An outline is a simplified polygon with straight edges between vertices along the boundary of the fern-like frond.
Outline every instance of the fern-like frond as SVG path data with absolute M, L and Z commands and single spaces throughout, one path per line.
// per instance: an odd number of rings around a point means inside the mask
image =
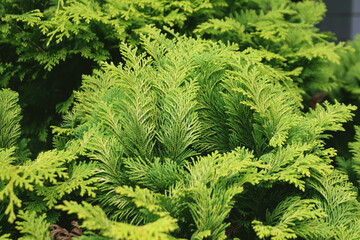
M 323 18 L 325 14 L 326 10 L 326 5 L 325 5 L 321 2 L 311 2 L 305 1 L 307 2 L 298 2 L 291 7 L 297 11 L 298 11 L 298 16 L 297 16 L 301 21 L 302 22 L 314 25 L 314 24 L 318 24 Z
M 197 163 L 188 166 L 189 175 L 185 178 L 183 189 L 176 190 L 188 197 L 193 201 L 189 201 L 188 206 L 196 225 L 196 231 L 192 234 L 192 239 L 202 239 L 209 237 L 216 239 L 226 239 L 225 229 L 230 224 L 223 222 L 226 218 L 233 206 L 233 197 L 243 191 L 243 185 L 246 183 L 256 184 L 262 177 L 262 173 L 257 170 L 265 167 L 260 161 L 254 160 L 251 152 L 244 149 L 245 148 L 238 148 L 233 151 L 222 155 L 217 152 L 205 157 L 199 158 Z
M 327 215 L 324 219 L 331 227 L 335 233 L 335 238 L 339 240 L 341 235 L 348 235 L 354 237 L 348 239 L 355 239 L 360 238 L 359 231 L 353 231 L 350 226 L 358 225 L 360 221 L 360 205 L 357 199 L 357 194 L 354 190 L 353 185 L 346 180 L 348 180 L 347 176 L 336 170 L 332 174 L 324 175 L 313 175 L 314 178 L 308 181 L 309 186 L 317 191 L 317 198 L 320 202 L 320 205 Z M 357 233 L 356 237 L 350 232 Z
M 119 240 L 125 238 L 131 240 L 138 240 L 142 239 L 146 240 L 155 239 L 161 240 L 166 239 L 175 239 L 168 234 L 172 232 L 177 228 L 176 220 L 167 215 L 160 218 L 153 222 L 140 226 L 131 225 L 129 224 L 111 221 L 107 218 L 105 214 L 101 208 L 97 206 L 92 206 L 91 204 L 84 202 L 81 204 L 71 201 L 72 202 L 64 201 L 64 205 L 61 205 L 56 208 L 66 211 L 70 214 L 74 213 L 77 214 L 79 219 L 83 219 L 83 223 L 82 226 L 90 230 L 100 230 L 100 235 L 114 239 Z
M 143 212 L 143 214 L 147 215 L 146 217 L 146 221 L 149 222 L 153 221 L 163 216 L 167 216 L 168 212 L 162 208 L 161 203 L 162 200 L 163 202 L 164 196 L 161 194 L 157 194 L 146 188 L 141 188 L 137 187 L 133 189 L 133 188 L 125 186 L 121 187 L 119 187 L 116 191 L 118 194 L 131 198 L 132 202 L 139 208 L 141 208 L 147 212 Z
M 20 15 L 11 14 L 7 14 L 3 17 L 2 15 L 2 17 L 4 21 L 9 21 L 14 20 L 20 22 L 26 23 L 27 24 L 31 27 L 34 27 L 34 25 L 38 25 L 41 19 L 44 15 L 45 14 L 41 13 L 39 9 L 37 9 L 24 13 Z
M 342 124 L 352 119 L 352 117 L 355 115 L 351 112 L 356 110 L 358 107 L 351 105 L 346 106 L 345 104 L 339 103 L 336 100 L 335 104 L 331 104 L 327 102 L 324 102 L 323 107 L 318 105 L 314 112 L 312 109 L 307 115 L 308 119 L 312 121 L 316 130 L 314 133 L 321 138 L 327 138 L 331 136 L 323 133 L 326 131 L 344 131 Z
M 199 84 L 199 90 L 197 94 L 197 101 L 199 106 L 198 113 L 200 125 L 200 132 L 199 141 L 197 144 L 200 149 L 205 152 L 217 150 L 223 152 L 231 150 L 239 146 L 239 141 L 232 142 L 230 138 L 231 132 L 228 125 L 228 116 L 226 112 L 226 105 L 222 95 L 224 88 L 222 84 L 225 72 L 228 67 L 233 51 L 237 51 L 237 46 L 233 45 L 213 44 L 205 42 L 204 48 L 202 52 L 195 55 L 195 62 L 198 67 L 191 75 L 193 78 L 198 80 Z
M 158 158 L 155 158 L 154 161 L 149 163 L 138 158 L 134 159 L 127 159 L 124 163 L 126 167 L 126 172 L 128 175 L 130 180 L 134 182 L 135 184 L 146 187 L 154 191 L 159 192 L 163 192 L 173 185 L 178 181 L 179 181 L 183 178 L 185 174 L 183 170 L 180 165 L 179 165 L 171 159 L 167 158 L 162 161 Z
M 149 61 L 142 56 L 136 56 L 136 49 L 132 49 L 124 45 L 123 48 L 123 53 L 127 60 L 128 65 L 125 69 L 118 68 L 113 65 L 104 65 L 105 69 L 107 69 L 109 76 L 119 79 L 119 87 L 121 87 L 122 97 L 119 97 L 118 101 L 113 103 L 115 107 L 113 115 L 117 113 L 119 117 L 119 122 L 121 125 L 121 134 L 115 130 L 114 132 L 121 142 L 125 149 L 125 152 L 129 157 L 134 156 L 139 156 L 145 159 L 152 159 L 153 155 L 153 150 L 154 144 L 153 140 L 155 136 L 154 130 L 155 126 L 154 121 L 157 118 L 155 114 L 155 102 L 153 93 L 151 91 L 151 79 L 149 75 L 147 75 L 146 66 Z M 107 125 L 110 129 L 114 126 L 111 125 Z M 104 114 L 102 117 L 106 118 L 107 114 Z M 106 111 L 111 111 L 110 109 Z
M 69 166 L 67 173 L 67 178 L 63 181 L 57 181 L 57 183 L 50 187 L 44 186 L 39 186 L 35 189 L 38 195 L 43 196 L 43 200 L 47 202 L 48 207 L 51 208 L 57 204 L 58 200 L 64 196 L 73 192 L 79 189 L 80 191 L 79 195 L 83 196 L 86 194 L 91 197 L 95 197 L 95 190 L 98 188 L 93 185 L 98 181 L 93 176 L 98 165 L 92 162 L 88 163 L 74 163 Z
M 252 135 L 256 138 L 256 142 L 260 143 L 262 139 L 258 139 L 263 135 L 269 141 L 269 145 L 273 147 L 282 146 L 286 141 L 289 129 L 296 124 L 298 120 L 295 114 L 296 104 L 289 94 L 284 91 L 281 87 L 271 83 L 265 76 L 260 75 L 259 71 L 254 67 L 252 68 L 248 65 L 243 67 L 239 65 L 239 71 L 229 73 L 229 80 L 226 82 L 238 81 L 241 87 L 233 87 L 230 83 L 228 88 L 232 88 L 233 91 L 237 91 L 243 95 L 242 99 L 240 99 L 240 103 L 248 106 L 255 111 L 253 123 L 253 131 Z M 261 152 L 263 146 L 258 150 Z
M 253 228 L 259 238 L 271 237 L 272 240 L 293 239 L 297 238 L 298 236 L 303 237 L 306 239 L 313 239 L 326 238 L 331 236 L 331 230 L 322 220 L 326 215 L 322 209 L 316 206 L 320 203 L 316 200 L 306 199 L 302 199 L 299 197 L 289 197 L 278 204 L 276 208 L 271 212 L 267 211 L 266 216 L 266 223 L 256 220 L 252 221 Z
M 338 54 L 335 52 L 344 44 L 340 45 L 335 45 L 333 42 L 332 44 L 326 43 L 321 43 L 317 44 L 313 47 L 306 46 L 302 48 L 297 52 L 293 54 L 289 54 L 288 56 L 290 57 L 294 57 L 305 58 L 309 60 L 312 60 L 316 58 L 328 59 L 330 61 L 334 63 L 339 63 L 340 58 Z
M 323 174 L 331 172 L 331 167 L 325 164 L 322 159 L 315 155 L 311 154 L 305 154 L 313 147 L 310 145 L 293 145 L 287 145 L 286 147 L 278 148 L 269 153 L 263 155 L 259 158 L 265 163 L 268 164 L 268 169 L 266 170 L 265 177 L 278 181 L 288 182 L 303 191 L 305 191 L 305 178 L 310 177 L 313 171 L 323 173 Z
M 123 150 L 121 145 L 114 136 L 110 136 L 105 132 L 95 129 L 95 132 L 88 131 L 87 134 L 90 134 L 89 140 L 85 147 L 89 151 L 86 155 L 95 160 L 99 162 L 96 172 L 102 183 L 110 183 L 119 186 L 127 182 L 128 179 L 123 172 L 124 171 L 123 166 L 124 157 Z
M 46 220 L 46 215 L 44 214 L 40 216 L 37 216 L 36 212 L 32 211 L 31 212 L 27 211 L 23 212 L 25 211 L 20 210 L 18 214 L 18 218 L 23 220 L 22 221 L 18 220 L 17 222 L 16 220 L 16 227 L 23 236 L 17 239 L 22 240 L 46 240 L 50 239 L 49 223 Z
M 191 65 L 187 66 L 186 62 L 182 64 L 181 59 L 172 59 L 172 61 L 162 67 L 160 74 L 158 90 L 159 88 L 161 99 L 159 102 L 159 107 L 162 110 L 159 118 L 161 124 L 161 128 L 158 134 L 158 139 L 162 144 L 164 157 L 174 160 L 179 164 L 182 164 L 187 158 L 194 156 L 197 152 L 190 147 L 196 143 L 199 135 L 199 128 L 198 117 L 196 112 L 197 108 L 197 103 L 195 100 L 197 94 L 198 88 L 196 81 L 192 80 L 188 81 L 186 79 L 188 70 L 191 70 Z
M 17 146 L 21 133 L 20 126 L 21 114 L 20 116 L 21 110 L 18 104 L 18 94 L 15 92 L 8 89 L 0 89 L 0 127 L 1 131 L 0 136 L 0 148 L 9 148 Z
M 38 157 L 33 161 L 29 160 L 23 165 L 11 165 L 11 155 L 7 154 L 5 159 L 1 159 L 0 179 L 5 182 L 5 186 L 0 190 L 0 201 L 8 197 L 9 203 L 5 211 L 5 214 L 9 215 L 9 221 L 12 222 L 16 219 L 15 210 L 16 207 L 21 207 L 22 201 L 17 194 L 17 189 L 24 189 L 32 192 L 38 186 L 43 186 L 47 182 L 56 183 L 59 178 L 67 177 L 66 169 L 63 164 L 76 158 L 73 153 L 53 150 L 51 151 L 40 153 Z M 0 150 L 0 152 L 7 151 L 5 150 Z
M 232 18 L 226 17 L 223 19 L 211 19 L 207 22 L 205 22 L 197 26 L 197 28 L 194 32 L 194 33 L 198 33 L 200 36 L 206 34 L 210 34 L 215 36 L 220 35 L 225 35 L 224 38 L 235 42 L 239 39 L 241 39 L 245 37 L 247 37 L 245 33 L 244 35 L 245 28 L 246 27 L 239 22 Z

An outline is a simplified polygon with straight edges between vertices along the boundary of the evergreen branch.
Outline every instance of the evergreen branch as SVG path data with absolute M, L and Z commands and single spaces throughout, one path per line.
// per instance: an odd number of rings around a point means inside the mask
M 21 110 L 18 104 L 18 93 L 12 91 L 8 89 L 0 89 L 0 127 L 1 131 L 0 136 L 0 148 L 9 148 L 17 146 L 21 133 L 20 126 L 21 114 L 20 116 Z
M 67 177 L 64 182 L 59 181 L 54 185 L 49 187 L 45 186 L 37 186 L 36 191 L 39 196 L 43 196 L 43 200 L 47 202 L 47 207 L 52 208 L 63 196 L 68 195 L 78 189 L 80 189 L 79 195 L 83 196 L 87 193 L 88 196 L 92 197 L 96 197 L 95 190 L 98 188 L 93 185 L 97 182 L 97 179 L 93 177 L 97 164 L 91 163 L 86 163 L 72 164 L 68 169 Z
M 254 116 L 254 132 L 252 135 L 257 138 L 263 135 L 269 140 L 269 145 L 274 147 L 283 145 L 287 139 L 288 133 L 292 126 L 296 125 L 298 120 L 295 114 L 291 114 L 294 112 L 295 104 L 294 100 L 279 86 L 272 83 L 264 77 L 260 75 L 256 67 L 250 68 L 252 66 L 248 65 L 243 67 L 239 67 L 241 71 L 231 72 L 228 78 L 230 82 L 234 78 L 236 78 L 232 81 L 239 81 L 244 87 L 231 89 L 234 91 L 239 91 L 245 98 L 240 103 L 247 105 L 257 113 Z M 280 106 L 277 104 L 282 103 Z
M 117 240 L 123 239 L 138 240 L 142 239 L 146 240 L 155 239 L 161 240 L 166 239 L 175 239 L 168 234 L 173 231 L 177 228 L 176 220 L 168 216 L 164 216 L 153 222 L 142 226 L 136 226 L 132 225 L 108 220 L 105 214 L 101 208 L 97 206 L 93 206 L 90 204 L 82 201 L 82 205 L 72 201 L 70 202 L 64 200 L 64 205 L 61 205 L 56 208 L 69 212 L 69 214 L 76 213 L 79 219 L 84 219 L 82 226 L 90 230 L 100 230 L 100 234 L 106 237 Z
M 206 157 L 199 158 L 191 167 L 189 163 L 188 169 L 189 173 L 184 183 L 183 188 L 177 190 L 179 193 L 189 197 L 192 201 L 188 201 L 188 206 L 197 228 L 193 234 L 191 239 L 202 239 L 206 237 L 210 237 L 214 239 L 226 239 L 225 229 L 229 224 L 225 223 L 224 221 L 232 208 L 234 203 L 233 200 L 234 196 L 242 192 L 244 183 L 256 184 L 262 178 L 262 174 L 257 170 L 265 167 L 260 161 L 254 161 L 252 153 L 242 148 L 238 148 L 233 151 L 222 155 L 216 152 Z
M 318 238 L 320 237 L 326 238 L 332 235 L 331 230 L 320 220 L 327 215 L 321 209 L 316 206 L 320 203 L 316 201 L 308 199 L 300 199 L 300 197 L 289 197 L 277 205 L 277 206 L 272 213 L 267 211 L 266 216 L 266 225 L 260 221 L 256 220 L 252 221 L 253 228 L 259 238 L 271 237 L 272 240 L 291 239 L 297 238 L 298 234 L 312 238 L 314 237 Z M 324 228 L 313 228 L 317 225 L 320 225 Z
M 197 152 L 190 148 L 196 143 L 199 135 L 199 129 L 198 118 L 195 110 L 197 106 L 195 99 L 198 88 L 194 82 L 188 82 L 181 83 L 184 81 L 185 73 L 178 72 L 174 69 L 168 69 L 168 71 L 173 73 L 174 79 L 166 83 L 168 88 L 164 87 L 162 95 L 165 97 L 160 102 L 160 106 L 162 110 L 159 121 L 162 123 L 158 138 L 164 149 L 163 157 L 171 159 L 181 165 L 185 160 L 195 155 Z M 179 79 L 176 79 L 179 73 Z M 184 85 L 183 88 L 179 86 Z
M 310 187 L 316 190 L 318 194 L 316 198 L 321 202 L 321 206 L 326 214 L 325 221 L 328 222 L 337 234 L 343 234 L 347 232 L 352 231 L 349 227 L 353 224 L 358 225 L 360 221 L 360 205 L 357 199 L 357 195 L 353 187 L 347 180 L 347 176 L 335 170 L 332 174 L 324 175 L 317 174 L 313 176 L 313 178 L 308 181 Z
M 183 178 L 185 174 L 178 164 L 171 159 L 167 158 L 161 161 L 159 158 L 155 158 L 154 161 L 149 163 L 138 158 L 136 159 L 128 159 L 124 162 L 127 169 L 126 172 L 128 175 L 130 180 L 141 186 L 147 187 L 151 190 L 158 192 L 163 192 L 167 190 L 174 185 Z
M 10 25 L 12 29 L 14 29 L 18 34 L 23 35 L 23 30 L 17 25 L 12 23 L 8 20 L 6 20 L 6 18 L 10 19 L 14 18 L 17 20 L 20 20 L 15 18 L 15 17 L 19 17 L 20 16 L 10 17 L 8 14 L 5 18 L 1 18 L 1 20 Z M 40 46 L 34 42 L 30 39 L 25 39 L 28 43 L 40 52 L 42 53 L 46 53 L 46 51 Z M 30 26 L 33 26 L 34 23 L 32 22 L 28 22 Z M 24 21 L 27 19 L 25 18 L 23 21 Z M 39 19 L 35 19 L 38 21 L 39 21 Z M 36 13 L 38 12 L 33 12 Z
M 36 240 L 34 239 L 41 240 L 48 240 L 50 237 L 50 233 L 48 229 L 49 225 L 49 224 L 46 220 L 46 214 L 40 215 L 42 216 L 37 216 L 36 212 L 32 211 L 31 212 L 27 211 L 23 212 L 25 211 L 20 210 L 18 214 L 18 218 L 23 220 L 24 221 L 19 221 L 19 219 L 16 223 L 16 227 L 19 231 L 20 233 L 24 234 L 24 236 L 17 239 L 22 240 L 29 240 L 31 239 Z
M 318 156 L 311 154 L 306 154 L 312 147 L 312 145 L 305 145 L 301 146 L 297 144 L 295 145 L 287 145 L 286 147 L 278 148 L 269 153 L 263 155 L 259 158 L 266 164 L 268 164 L 268 169 L 264 170 L 266 171 L 265 176 L 270 178 L 274 180 L 287 182 L 294 185 L 301 190 L 305 192 L 305 181 L 306 177 L 311 177 L 312 172 L 331 173 L 331 167 L 324 164 L 322 160 Z
M 65 162 L 70 161 L 76 158 L 72 153 L 61 151 L 57 151 L 53 150 L 53 151 L 44 152 L 39 154 L 36 160 L 27 162 L 23 165 L 12 165 L 10 159 L 5 159 L 1 161 L 0 179 L 5 182 L 5 186 L 0 190 L 0 200 L 4 200 L 7 196 L 9 199 L 9 203 L 4 213 L 9 215 L 9 222 L 13 222 L 16 218 L 15 211 L 15 207 L 21 207 L 22 201 L 17 195 L 17 188 L 25 189 L 32 192 L 36 186 L 43 186 L 47 182 L 56 183 L 59 178 L 67 177 L 66 169 L 63 165 Z M 1 154 L 4 150 L 0 150 Z M 12 153 L 13 155 L 13 148 Z
M 356 110 L 358 107 L 351 105 L 346 106 L 345 104 L 339 103 L 335 100 L 335 104 L 331 105 L 329 102 L 324 102 L 323 107 L 319 106 L 313 111 L 312 109 L 308 114 L 308 118 L 313 121 L 315 125 L 317 130 L 315 133 L 322 138 L 326 138 L 330 136 L 322 133 L 326 131 L 344 131 L 342 124 L 352 119 L 352 117 L 355 115 L 351 112 Z

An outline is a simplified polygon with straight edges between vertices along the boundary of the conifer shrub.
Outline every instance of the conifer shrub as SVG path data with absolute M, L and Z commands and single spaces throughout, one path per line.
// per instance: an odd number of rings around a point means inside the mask
M 97 0 L 19 1 L 0 0 L 1 27 L 0 96 L 0 239 L 49 239 L 53 238 L 82 239 L 300 239 L 360 239 L 360 211 L 357 188 L 359 184 L 358 135 L 351 145 L 353 159 L 337 158 L 336 170 L 333 161 L 337 154 L 336 149 L 328 145 L 328 139 L 353 119 L 356 107 L 340 103 L 334 99 L 308 110 L 308 97 L 317 92 L 333 89 L 339 85 L 336 71 L 327 71 L 330 63 L 336 64 L 349 48 L 329 42 L 330 36 L 317 31 L 314 25 L 320 21 L 325 11 L 325 5 L 319 1 L 292 2 L 287 0 L 209 1 L 133 1 Z M 52 146 L 47 150 L 35 151 L 28 137 L 46 139 L 46 126 L 56 118 L 55 104 L 63 119 L 52 127 Z M 28 123 L 26 111 L 41 103 L 47 103 L 52 110 L 42 114 L 40 122 L 47 122 L 43 130 Z M 50 87 L 54 101 L 28 97 Z M 65 85 L 66 90 L 58 86 L 71 74 Z
M 336 45 L 328 40 L 332 38 L 327 34 L 319 33 L 314 25 L 321 21 L 326 9 L 322 1 L 313 1 L 293 2 L 289 0 L 248 0 L 244 1 L 232 0 L 178 0 L 125 1 L 109 0 L 48 0 L 44 1 L 32 0 L 0 0 L 0 21 L 0 57 L 0 87 L 8 87 L 20 93 L 20 103 L 23 109 L 23 135 L 30 139 L 30 147 L 34 153 L 51 148 L 51 136 L 49 136 L 49 125 L 57 125 L 61 119 L 60 115 L 66 113 L 73 101 L 72 91 L 80 87 L 82 74 L 90 74 L 92 69 L 100 67 L 102 61 L 123 62 L 123 57 L 118 50 L 121 43 L 125 42 L 131 46 L 138 47 L 140 33 L 145 33 L 146 26 L 154 26 L 161 29 L 171 29 L 180 34 L 237 43 L 240 50 L 257 50 L 258 56 L 265 63 L 273 68 L 285 70 L 288 74 L 280 81 L 291 91 L 295 92 L 294 96 L 304 95 L 306 108 L 312 95 L 320 91 L 327 91 L 335 87 L 331 71 L 324 71 L 330 62 L 338 63 L 339 59 L 337 51 L 342 52 L 342 44 Z M 297 98 L 300 103 L 303 98 Z
M 350 120 L 356 107 L 326 103 L 307 113 L 303 113 L 292 93 L 279 83 L 286 71 L 271 69 L 258 59 L 256 51 L 239 51 L 237 46 L 174 35 L 173 41 L 154 29 L 148 29 L 149 34 L 141 37 L 141 46 L 146 53 L 123 43 L 121 50 L 126 60 L 124 64 L 105 63 L 91 75 L 85 76 L 80 90 L 75 93 L 75 104 L 72 111 L 68 112 L 61 126 L 53 128 L 56 135 L 53 150 L 41 153 L 36 159 L 19 162 L 14 143 L 1 149 L 2 168 L 0 174 L 3 186 L 0 194 L 5 211 L 1 220 L 16 224 L 3 230 L 3 240 L 15 236 L 39 238 L 40 233 L 47 240 L 51 232 L 44 231 L 52 222 L 76 217 L 85 233 L 78 239 L 230 239 L 236 238 L 285 239 L 299 238 L 308 239 L 358 239 L 359 221 L 357 195 L 346 176 L 331 166 L 331 158 L 336 155 L 335 150 L 325 146 L 324 139 L 328 137 L 327 131 L 340 131 L 343 123 Z M 13 103 L 8 105 L 14 120 L 19 116 L 16 105 L 16 94 L 8 90 L 1 90 Z M 5 122 L 5 129 L 12 129 L 17 120 Z M 16 128 L 15 137 L 20 129 Z
M 98 0 L 49 0 L 45 1 L 31 0 L 0 0 L 0 70 L 1 76 L 0 87 L 8 87 L 20 93 L 20 103 L 24 110 L 24 125 L 23 134 L 31 139 L 31 148 L 36 153 L 51 146 L 51 136 L 48 136 L 49 124 L 58 124 L 61 115 L 68 110 L 73 100 L 72 91 L 81 85 L 81 74 L 90 74 L 93 68 L 98 68 L 101 62 L 109 60 L 116 62 L 122 62 L 122 57 L 119 53 L 119 46 L 123 41 L 134 46 L 139 42 L 139 34 L 145 26 L 150 25 L 161 27 L 165 26 L 177 29 L 182 33 L 192 32 L 192 21 L 199 22 L 217 13 L 219 8 L 226 3 L 222 0 L 202 1 L 194 0 L 178 1 L 124 1 L 110 0 L 106 1 Z
M 247 1 L 229 1 L 226 17 L 212 18 L 203 23 L 199 24 L 195 31 L 198 35 L 216 40 L 229 41 L 238 43 L 241 49 L 257 49 L 260 56 L 266 56 L 262 61 L 275 68 L 279 68 L 293 73 L 292 79 L 282 83 L 295 91 L 300 91 L 304 96 L 307 101 L 311 96 L 320 91 L 329 91 L 337 86 L 332 71 L 326 71 L 328 65 L 332 63 L 339 64 L 340 58 L 338 54 L 344 52 L 343 43 L 335 44 L 332 40 L 335 38 L 329 33 L 322 33 L 314 26 L 322 20 L 326 10 L 325 4 L 321 1 L 302 1 L 278 0 L 265 1 L 261 0 L 251 0 Z

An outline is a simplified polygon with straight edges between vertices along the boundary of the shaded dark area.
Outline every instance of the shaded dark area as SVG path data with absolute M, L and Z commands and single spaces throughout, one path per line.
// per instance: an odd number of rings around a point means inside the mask
M 95 66 L 93 61 L 85 59 L 77 54 L 66 61 L 60 63 L 49 72 L 45 70 L 40 70 L 37 78 L 31 80 L 20 82 L 14 81 L 10 83 L 9 87 L 19 93 L 19 102 L 23 110 L 23 117 L 22 121 L 23 131 L 23 137 L 30 139 L 29 146 L 30 150 L 35 156 L 41 151 L 52 148 L 52 136 L 50 126 L 58 124 L 62 119 L 60 114 L 56 112 L 56 105 L 67 100 L 71 95 L 73 91 L 78 89 L 81 84 L 82 74 L 91 74 L 92 70 Z

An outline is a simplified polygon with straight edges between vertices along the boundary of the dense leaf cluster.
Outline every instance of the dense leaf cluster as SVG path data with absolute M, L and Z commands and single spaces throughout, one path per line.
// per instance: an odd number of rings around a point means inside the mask
M 328 139 L 354 117 L 356 107 L 336 101 L 339 91 L 351 91 L 356 99 L 356 55 L 351 55 L 357 43 L 346 47 L 330 42 L 331 36 L 320 32 L 314 27 L 322 18 L 326 9 L 322 1 L 258 0 L 237 1 L 213 0 L 146 1 L 86 0 L 13 1 L 0 0 L 0 128 L 0 223 L 0 239 L 50 239 L 50 223 L 67 227 L 72 220 L 79 222 L 82 235 L 77 239 L 306 239 L 360 239 L 360 208 L 356 186 L 360 185 L 359 131 L 350 146 L 353 158 L 337 157 L 336 149 L 329 145 Z M 330 100 L 309 109 L 310 96 L 320 91 L 332 91 Z M 339 62 L 348 58 L 347 63 L 339 67 Z

